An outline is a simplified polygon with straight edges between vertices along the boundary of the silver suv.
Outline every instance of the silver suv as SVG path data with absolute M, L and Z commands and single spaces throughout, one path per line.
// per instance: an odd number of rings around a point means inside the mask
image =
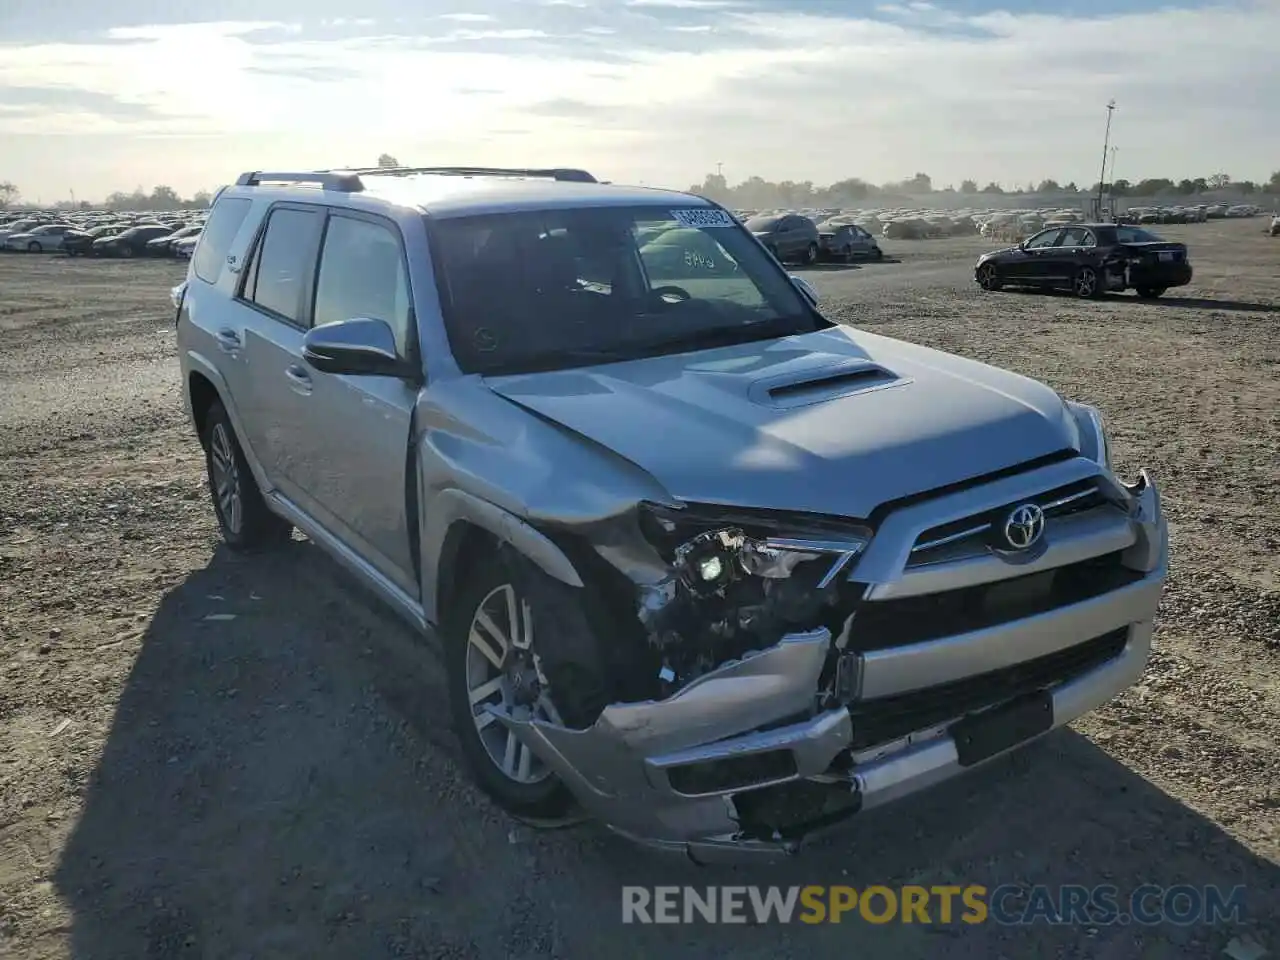
M 621 833 L 702 859 L 792 852 L 819 828 L 948 778 L 1067 722 L 1130 686 L 1144 669 L 1167 564 L 1167 532 L 1155 486 L 1144 472 L 1131 484 L 1113 475 L 1101 415 L 1034 381 L 984 364 L 828 322 L 814 295 L 723 208 L 688 194 L 599 183 L 583 171 L 403 168 L 297 174 L 249 173 L 219 193 L 176 301 L 184 395 L 205 450 L 216 516 L 230 548 L 262 548 L 299 530 L 339 560 L 416 627 L 441 637 L 457 734 L 475 780 L 506 809 L 530 819 L 564 817 L 574 802 Z

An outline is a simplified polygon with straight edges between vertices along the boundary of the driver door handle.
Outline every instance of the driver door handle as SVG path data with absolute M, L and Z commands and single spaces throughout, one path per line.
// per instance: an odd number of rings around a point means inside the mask
M 238 332 L 229 328 L 222 328 L 216 334 L 216 339 L 223 352 L 234 354 L 242 348 L 243 344 L 242 338 Z
M 309 395 L 312 391 L 312 380 L 305 370 L 297 364 L 290 364 L 284 371 L 293 391 L 302 395 Z

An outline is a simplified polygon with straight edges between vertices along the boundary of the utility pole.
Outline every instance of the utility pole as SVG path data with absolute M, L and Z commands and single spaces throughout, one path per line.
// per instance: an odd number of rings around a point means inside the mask
M 1118 152 L 1118 146 L 1113 146 L 1110 151 L 1111 157 L 1110 172 L 1108 178 L 1108 182 L 1114 189 L 1115 180 L 1114 171 L 1116 155 Z
M 723 163 L 718 161 L 716 165 L 717 167 L 717 176 L 722 178 L 722 171 Z
M 1102 154 L 1102 164 L 1097 198 L 1099 215 L 1101 215 L 1103 197 L 1106 185 L 1106 171 L 1109 148 L 1109 137 L 1113 114 L 1116 107 L 1115 99 L 1111 99 L 1106 106 L 1108 111 L 1104 141 L 1104 148 Z

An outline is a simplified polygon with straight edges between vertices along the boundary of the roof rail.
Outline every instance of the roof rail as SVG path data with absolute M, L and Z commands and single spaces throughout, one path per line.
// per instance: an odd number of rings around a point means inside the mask
M 240 175 L 235 184 L 241 186 L 255 186 L 269 182 L 318 184 L 323 190 L 343 192 L 361 192 L 365 188 L 359 176 L 351 171 L 336 171 L 293 172 L 249 171 Z
M 323 190 L 354 193 L 365 190 L 362 176 L 403 176 L 415 174 L 428 174 L 462 176 L 497 176 L 542 178 L 565 182 L 597 183 L 596 177 L 584 170 L 571 168 L 502 168 L 459 166 L 435 166 L 431 167 L 377 167 L 299 172 L 251 171 L 241 174 L 235 183 L 239 186 L 256 186 L 271 182 L 319 185 Z
M 597 183 L 597 179 L 586 170 L 571 168 L 504 168 L 469 166 L 446 166 L 412 167 L 380 167 L 358 168 L 344 171 L 359 175 L 380 175 L 399 176 L 415 174 L 427 174 L 469 176 L 506 176 L 550 179 L 567 182 Z

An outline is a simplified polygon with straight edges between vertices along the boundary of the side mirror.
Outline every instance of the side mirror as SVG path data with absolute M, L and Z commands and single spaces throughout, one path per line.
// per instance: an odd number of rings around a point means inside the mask
M 303 338 L 303 357 L 309 365 L 322 372 L 338 374 L 381 376 L 416 379 L 419 374 L 413 365 L 399 356 L 391 326 L 383 320 L 367 318 L 355 318 L 331 322 L 310 329 Z
M 801 277 L 796 275 L 789 275 L 792 282 L 813 306 L 817 306 L 819 302 L 819 296 L 816 290 L 808 281 Z

